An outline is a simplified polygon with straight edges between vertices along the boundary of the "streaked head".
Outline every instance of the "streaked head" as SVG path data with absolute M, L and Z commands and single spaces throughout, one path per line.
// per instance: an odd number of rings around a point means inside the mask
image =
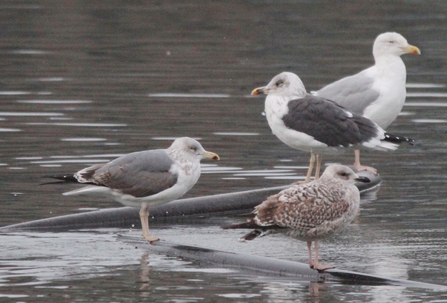
M 368 178 L 357 175 L 352 169 L 347 166 L 342 165 L 338 164 L 332 164 L 327 167 L 321 177 L 321 179 L 337 179 L 350 184 L 354 184 L 356 182 L 362 182 L 367 183 L 372 182 Z
M 201 159 L 206 158 L 214 160 L 220 160 L 220 158 L 217 154 L 212 152 L 206 151 L 198 141 L 194 139 L 187 137 L 183 137 L 175 140 L 169 148 L 170 151 L 175 151 L 184 155 L 192 156 L 196 158 Z
M 255 88 L 251 94 L 254 95 L 264 94 L 269 95 L 273 95 L 285 97 L 292 99 L 297 98 L 303 98 L 306 94 L 306 90 L 300 78 L 296 74 L 289 72 L 282 72 L 274 77 L 267 86 Z

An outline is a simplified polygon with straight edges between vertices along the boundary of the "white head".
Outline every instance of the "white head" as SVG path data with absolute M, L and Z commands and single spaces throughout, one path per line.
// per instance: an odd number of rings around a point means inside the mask
M 400 56 L 408 53 L 418 55 L 422 52 L 415 46 L 408 44 L 407 40 L 401 35 L 397 33 L 393 32 L 387 32 L 379 35 L 375 40 L 373 47 L 373 54 L 375 58 L 382 56 L 390 56 L 388 55 Z
M 220 160 L 220 158 L 216 153 L 206 151 L 199 142 L 191 138 L 187 137 L 183 137 L 175 140 L 172 144 L 168 149 L 168 153 L 175 158 L 179 160 L 179 158 L 192 160 L 193 159 L 199 161 L 204 158 L 216 160 Z
M 327 167 L 324 172 L 320 179 L 321 180 L 331 180 L 336 179 L 349 184 L 353 184 L 356 182 L 363 182 L 367 183 L 371 181 L 368 178 L 359 176 L 350 168 L 346 166 L 338 164 L 332 164 Z
M 297 98 L 303 98 L 306 94 L 306 90 L 300 78 L 296 74 L 289 72 L 282 72 L 274 77 L 267 86 L 257 88 L 252 91 L 252 95 L 262 94 L 279 96 L 288 98 L 291 100 Z

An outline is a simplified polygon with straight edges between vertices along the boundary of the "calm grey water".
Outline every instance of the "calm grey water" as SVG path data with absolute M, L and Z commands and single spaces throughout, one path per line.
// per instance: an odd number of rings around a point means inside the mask
M 372 65 L 371 47 L 375 36 L 386 31 L 397 31 L 422 50 L 422 56 L 406 56 L 408 95 L 403 112 L 389 128 L 390 132 L 413 137 L 419 142 L 415 147 L 403 146 L 396 152 L 363 152 L 363 163 L 378 168 L 383 180 L 377 200 L 363 204 L 361 214 L 347 232 L 323 244 L 321 259 L 340 268 L 391 277 L 447 285 L 446 205 L 447 91 L 446 85 L 447 1 L 344 1 L 336 3 L 324 1 L 136 1 L 21 1 L 5 0 L 0 3 L 0 226 L 60 215 L 118 206 L 115 202 L 99 199 L 62 197 L 63 188 L 56 186 L 39 186 L 43 175 L 75 171 L 93 163 L 110 160 L 119 155 L 138 150 L 168 147 L 173 137 L 188 136 L 199 138 L 205 148 L 218 153 L 222 160 L 218 163 L 204 162 L 204 174 L 188 197 L 283 185 L 304 176 L 310 155 L 288 148 L 272 135 L 262 114 L 263 99 L 248 96 L 253 88 L 267 83 L 276 74 L 286 70 L 298 73 L 309 91 Z M 368 286 L 288 280 L 256 275 L 234 269 L 218 268 L 138 250 L 116 240 L 118 233 L 140 234 L 139 230 L 105 229 L 62 233 L 17 233 L 0 235 L 0 301 L 11 302 L 329 302 L 447 302 L 447 291 L 392 286 Z M 205 218 L 200 224 L 152 225 L 158 235 L 174 242 L 230 251 L 306 262 L 306 245 L 283 235 L 272 235 L 247 244 L 237 243 L 240 231 L 222 231 L 217 227 L 240 218 Z M 353 154 L 326 156 L 325 162 L 352 163 Z

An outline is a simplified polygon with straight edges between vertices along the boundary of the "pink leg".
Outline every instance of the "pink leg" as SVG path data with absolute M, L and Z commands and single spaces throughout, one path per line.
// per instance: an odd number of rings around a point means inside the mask
M 334 267 L 328 266 L 329 265 L 320 264 L 318 260 L 319 254 L 319 241 L 314 241 L 315 253 L 315 258 L 313 264 L 314 265 L 310 267 L 319 271 L 326 270 Z
M 298 181 L 291 184 L 300 184 L 307 183 L 311 181 L 311 177 L 313 170 L 313 169 L 315 162 L 315 154 L 311 153 L 311 157 L 309 163 L 309 168 L 306 177 L 307 178 L 303 181 Z
M 307 241 L 308 255 L 308 261 L 310 268 L 313 268 L 312 251 L 312 241 Z
M 368 171 L 374 174 L 375 175 L 377 175 L 377 171 L 375 168 L 367 166 L 362 166 L 360 162 L 360 150 L 355 150 L 355 159 L 354 166 L 357 171 Z
M 143 203 L 140 210 L 139 215 L 140 213 L 140 217 L 142 228 L 143 237 L 148 241 L 151 243 L 156 241 L 160 240 L 160 238 L 150 235 L 149 228 L 149 219 L 148 221 L 149 213 L 149 208 L 147 204 L 145 203 Z
M 322 156 L 320 154 L 316 154 L 316 160 L 317 164 L 315 174 L 315 180 L 318 180 L 320 175 L 322 160 Z

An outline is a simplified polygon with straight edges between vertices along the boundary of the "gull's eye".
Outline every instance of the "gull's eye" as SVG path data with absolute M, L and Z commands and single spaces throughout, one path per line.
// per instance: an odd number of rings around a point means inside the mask
M 282 87 L 284 83 L 283 80 L 279 80 L 276 82 L 276 86 L 278 87 Z
M 390 40 L 389 43 L 392 44 L 396 43 L 396 41 L 392 40 Z
M 339 174 L 341 175 L 339 176 L 345 177 L 349 176 L 349 174 L 344 172 L 343 172 Z
M 190 146 L 190 148 L 193 152 L 197 152 L 197 147 L 195 146 Z

